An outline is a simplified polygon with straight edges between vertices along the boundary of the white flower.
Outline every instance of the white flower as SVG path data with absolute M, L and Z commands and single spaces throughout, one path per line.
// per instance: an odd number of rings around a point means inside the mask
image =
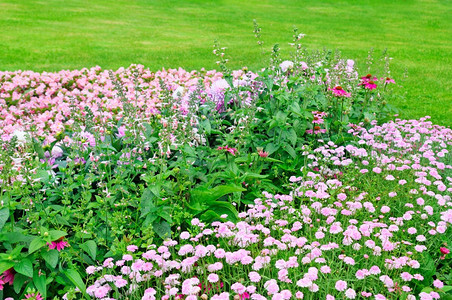
M 172 97 L 175 99 L 179 99 L 184 93 L 184 88 L 182 86 L 178 86 L 176 90 L 173 92 Z
M 16 130 L 15 132 L 14 130 L 13 137 L 14 135 L 17 139 L 19 145 L 24 145 L 26 143 L 28 136 L 28 134 L 26 132 L 18 130 Z
M 286 72 L 288 69 L 292 69 L 294 65 L 295 64 L 291 61 L 286 61 L 288 60 L 284 61 L 279 65 L 279 66 L 283 72 Z
M 62 157 L 63 151 L 58 145 L 56 145 L 52 148 L 51 152 L 52 156 L 56 158 L 60 157 L 61 155 Z

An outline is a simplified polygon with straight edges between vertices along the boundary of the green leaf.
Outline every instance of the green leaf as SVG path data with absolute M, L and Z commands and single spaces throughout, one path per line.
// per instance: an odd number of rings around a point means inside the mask
M 145 219 L 143 223 L 143 226 L 146 227 L 153 223 L 158 217 L 156 214 L 148 214 Z
M 172 223 L 172 218 L 169 212 L 165 210 L 162 210 L 158 212 L 158 216 L 159 216 L 165 220 L 170 223 Z
M 38 250 L 45 245 L 45 241 L 40 237 L 35 237 L 31 242 L 29 246 L 28 253 L 29 251 L 29 255 L 30 254 Z
M 297 135 L 294 129 L 292 128 L 290 129 L 286 132 L 286 136 L 289 141 L 290 141 L 292 146 L 294 146 L 296 144 L 297 140 Z
M 19 294 L 24 284 L 24 283 L 30 278 L 21 274 L 15 274 L 14 278 L 13 287 L 16 294 Z
M 37 171 L 35 177 L 44 183 L 48 183 L 50 179 L 50 175 L 48 174 L 47 170 L 46 170 L 41 169 Z
M 153 192 L 148 187 L 143 193 L 140 204 L 141 212 L 140 218 L 141 217 L 143 217 L 147 215 L 151 210 L 155 208 L 155 204 L 154 199 L 155 196 Z
M 39 272 L 35 270 L 33 278 L 33 282 L 35 286 L 41 295 L 45 298 L 46 298 L 47 289 L 46 286 L 46 276 L 44 275 L 39 276 Z
M 269 155 L 270 155 L 277 151 L 280 147 L 279 145 L 276 145 L 272 143 L 269 143 L 265 148 L 265 152 L 269 153 Z
M 40 142 L 35 138 L 33 138 L 33 147 L 36 152 L 38 155 L 40 159 L 44 159 L 45 157 L 44 151 Z
M 14 265 L 14 270 L 18 273 L 22 274 L 28 277 L 33 277 L 33 267 L 32 263 L 29 258 L 23 258 L 23 259 Z
M 58 214 L 56 215 L 55 216 L 55 220 L 57 223 L 58 224 L 69 226 L 71 225 L 66 219 L 59 214 Z
M 211 125 L 209 119 L 207 119 L 201 122 L 201 126 L 205 129 L 207 135 L 210 135 L 211 133 Z
M 14 265 L 14 263 L 9 261 L 0 261 L 0 274 L 9 269 L 13 267 Z
M 59 255 L 57 250 L 53 249 L 48 251 L 44 250 L 41 253 L 41 255 L 48 265 L 52 267 L 53 269 L 57 267 L 56 266 L 58 262 Z
M 63 231 L 54 230 L 50 230 L 52 231 L 49 231 L 50 239 L 53 241 L 55 241 L 67 235 L 67 233 Z
M 424 287 L 421 292 L 429 293 L 433 291 L 434 290 L 430 287 Z
M 75 286 L 79 288 L 80 292 L 81 291 L 84 295 L 86 291 L 86 287 L 80 275 L 76 270 L 72 269 L 67 269 L 69 270 L 63 271 L 63 273 Z
M 158 223 L 154 223 L 153 226 L 154 231 L 163 239 L 166 238 L 171 237 L 171 228 L 169 224 L 165 221 L 162 221 Z
M 227 214 L 228 216 L 227 220 L 235 222 L 238 218 L 238 214 L 236 209 L 231 203 L 223 201 L 218 201 L 214 203 L 216 204 L 211 205 L 210 208 L 211 210 L 215 211 L 218 215 Z
M 290 145 L 286 143 L 283 144 L 283 148 L 294 160 L 296 157 L 296 153 L 293 147 Z
M 96 258 L 97 250 L 97 246 L 95 242 L 96 241 L 90 240 L 80 245 L 80 248 L 89 254 L 92 259 L 95 260 Z
M 443 288 L 441 288 L 442 291 L 446 293 L 450 291 L 452 291 L 452 286 L 443 286 Z
M 201 217 L 202 220 L 208 222 L 212 222 L 216 220 L 220 220 L 221 219 L 219 214 L 216 212 L 212 210 L 208 210 L 202 214 Z
M 264 175 L 256 173 L 249 173 L 247 172 L 243 174 L 243 177 L 248 179 L 253 178 L 258 178 L 263 179 L 268 177 L 270 175 Z
M 203 187 L 197 188 L 191 191 L 191 198 L 195 200 L 195 202 L 199 202 L 208 204 L 211 202 L 215 201 L 221 197 L 228 194 L 236 192 L 241 192 L 247 190 L 239 186 L 232 184 L 224 185 L 217 186 L 211 189 L 207 189 Z
M 0 231 L 1 231 L 9 217 L 9 209 L 5 207 L 0 210 Z

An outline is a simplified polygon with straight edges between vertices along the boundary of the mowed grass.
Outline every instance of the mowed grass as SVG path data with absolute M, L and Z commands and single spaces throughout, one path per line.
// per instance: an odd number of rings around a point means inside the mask
M 434 122 L 443 125 L 452 125 L 452 91 L 450 82 L 452 69 L 452 0 L 401 0 L 393 1 L 371 0 L 292 1 L 244 0 L 225 1 L 203 0 L 168 1 L 160 0 L 117 0 L 113 1 L 97 0 L 84 1 L 78 0 L 0 0 L 0 70 L 17 70 L 54 71 L 96 66 L 115 69 L 128 66 L 133 63 L 142 64 L 154 70 L 180 67 L 188 69 L 215 68 L 215 58 L 212 53 L 212 46 L 215 39 L 228 48 L 231 69 L 246 66 L 255 71 L 268 63 L 268 57 L 263 57 L 254 37 L 252 20 L 256 18 L 261 26 L 265 49 L 269 52 L 274 43 L 279 43 L 285 54 L 289 52 L 293 26 L 297 26 L 306 36 L 303 42 L 310 49 L 339 49 L 346 57 L 357 59 L 359 66 L 364 66 L 369 49 L 374 48 L 377 57 L 386 47 L 392 59 L 393 75 L 399 83 L 406 68 L 409 76 L 403 84 L 406 97 L 393 104 L 402 110 L 401 118 L 416 118 L 430 114 Z M 368 72 L 363 68 L 363 74 Z

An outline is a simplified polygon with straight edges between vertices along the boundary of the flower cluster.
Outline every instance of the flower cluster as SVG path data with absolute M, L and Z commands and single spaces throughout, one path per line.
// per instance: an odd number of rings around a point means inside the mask
M 322 128 L 321 127 L 322 123 L 323 125 L 325 121 L 324 118 L 328 115 L 324 112 L 314 111 L 312 113 L 313 117 L 312 124 L 313 128 L 311 129 L 306 130 L 306 133 L 311 134 L 316 134 L 326 133 L 327 131 L 326 129 Z
M 439 273 L 426 273 L 427 259 L 450 260 L 447 239 L 451 232 L 452 216 L 452 178 L 444 176 L 444 170 L 451 170 L 452 166 L 443 162 L 452 145 L 452 130 L 433 125 L 424 118 L 419 121 L 396 121 L 367 129 L 355 128 L 358 139 L 357 145 L 338 146 L 331 142 L 325 143 L 308 154 L 310 162 L 304 172 L 290 179 L 293 191 L 289 194 L 272 194 L 265 192 L 242 212 L 238 223 L 216 221 L 208 225 L 193 219 L 191 228 L 178 234 L 179 238 L 166 240 L 162 246 L 151 245 L 142 251 L 133 246 L 119 260 L 107 259 L 102 266 L 91 266 L 86 271 L 93 277 L 86 293 L 95 298 L 120 298 L 128 295 L 144 299 L 198 299 L 231 299 L 301 299 L 306 298 L 327 299 L 355 299 L 359 298 L 386 299 L 438 299 L 444 285 Z M 313 168 L 320 170 L 338 168 L 344 173 L 340 178 L 323 176 Z M 416 287 L 422 284 L 431 285 L 429 292 L 419 292 Z M 415 179 L 409 182 L 410 175 Z

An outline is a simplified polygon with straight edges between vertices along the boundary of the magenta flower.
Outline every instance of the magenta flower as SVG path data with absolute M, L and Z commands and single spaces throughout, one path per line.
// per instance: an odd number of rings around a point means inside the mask
M 388 77 L 384 78 L 381 78 L 384 80 L 384 84 L 386 85 L 391 83 L 394 84 L 395 84 L 395 83 L 394 79 L 392 79 Z
M 216 149 L 221 150 L 226 150 L 224 151 L 231 153 L 234 157 L 238 152 L 239 151 L 235 148 L 230 148 L 230 147 L 226 145 L 227 146 L 221 147 L 221 146 Z
M 63 237 L 61 237 L 61 238 L 57 240 L 47 244 L 50 250 L 55 249 L 57 249 L 59 251 L 63 250 L 64 248 L 69 247 L 69 245 L 66 241 L 62 240 L 65 238 Z
M 362 82 L 358 85 L 363 85 L 365 89 L 372 90 L 378 87 L 377 86 L 375 83 L 376 80 L 377 82 L 377 77 L 372 77 L 372 75 L 370 74 L 367 75 L 361 78 L 362 80 Z
M 42 300 L 43 300 L 42 295 L 41 297 L 40 293 L 28 293 L 27 296 L 26 294 L 24 299 Z
M 119 138 L 124 137 L 125 135 L 125 129 L 126 129 L 124 125 L 119 127 L 118 128 L 118 133 L 115 135 Z
M 337 86 L 332 89 L 330 89 L 332 92 L 334 96 L 339 97 L 351 97 L 351 93 L 347 93 L 341 86 Z
M 259 150 L 258 152 L 259 156 L 264 158 L 268 157 L 269 153 L 262 150 Z
M 450 250 L 449 249 L 444 247 L 440 247 L 440 251 L 442 254 L 446 254 L 445 255 L 450 253 Z
M 0 276 L 0 290 L 3 290 L 5 284 L 13 285 L 14 280 L 15 272 L 13 268 L 10 268 L 2 273 Z
M 314 128 L 312 129 L 306 130 L 306 133 L 311 134 L 315 134 L 326 133 L 326 129 L 321 129 L 321 127 L 319 126 L 314 126 Z

